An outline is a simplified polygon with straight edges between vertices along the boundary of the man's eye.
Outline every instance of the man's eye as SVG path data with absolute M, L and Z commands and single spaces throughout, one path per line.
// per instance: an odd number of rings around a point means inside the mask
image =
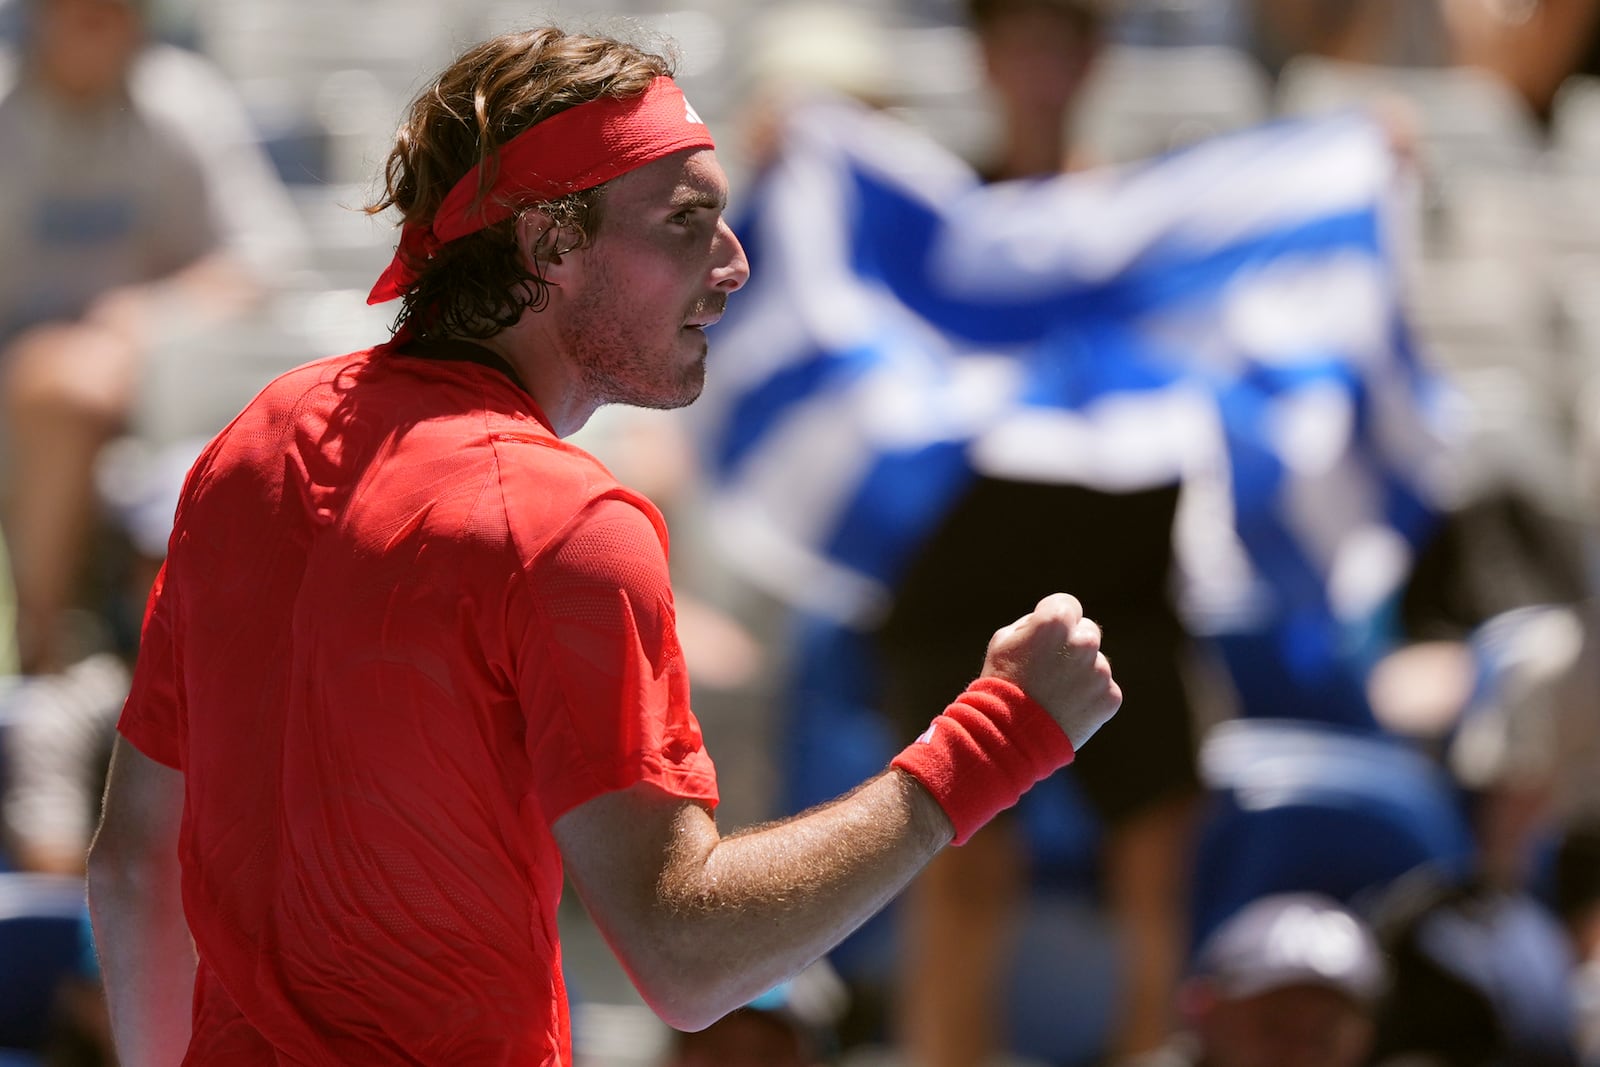
M 693 210 L 684 210 L 672 216 L 671 221 L 676 224 L 687 225 L 693 216 Z

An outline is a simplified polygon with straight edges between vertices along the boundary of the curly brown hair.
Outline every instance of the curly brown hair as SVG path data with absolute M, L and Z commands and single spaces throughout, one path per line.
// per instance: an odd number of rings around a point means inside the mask
M 365 210 L 372 214 L 396 207 L 404 223 L 429 224 L 449 191 L 473 166 L 480 166 L 479 198 L 493 188 L 498 147 L 531 126 L 573 106 L 607 96 L 626 98 L 642 94 L 655 78 L 672 73 L 672 59 L 611 38 L 569 33 L 552 26 L 497 36 L 468 50 L 417 97 L 400 127 L 385 166 L 383 194 Z M 534 207 L 552 217 L 551 234 L 567 231 L 577 234 L 575 248 L 589 242 L 600 222 L 601 186 L 537 204 L 523 204 L 511 218 L 444 245 L 426 262 L 407 262 L 419 278 L 403 295 L 394 330 L 405 328 L 420 338 L 455 336 L 486 338 L 515 323 L 526 309 L 540 310 L 548 300 L 547 282 L 524 260 L 515 235 L 521 212 Z

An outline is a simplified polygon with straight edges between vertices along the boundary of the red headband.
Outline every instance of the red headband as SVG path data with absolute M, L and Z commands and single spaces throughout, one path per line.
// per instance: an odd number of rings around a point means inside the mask
M 381 303 L 403 295 L 419 278 L 412 265 L 425 263 L 444 244 L 511 217 L 520 205 L 553 200 L 565 194 L 590 189 L 643 165 L 684 149 L 715 147 L 708 129 L 669 76 L 657 77 L 643 94 L 623 99 L 607 96 L 567 109 L 519 133 L 498 150 L 498 172 L 492 187 L 480 198 L 478 194 L 480 167 L 475 165 L 450 189 L 429 226 L 410 221 L 403 227 L 396 254 L 369 294 L 368 304 Z

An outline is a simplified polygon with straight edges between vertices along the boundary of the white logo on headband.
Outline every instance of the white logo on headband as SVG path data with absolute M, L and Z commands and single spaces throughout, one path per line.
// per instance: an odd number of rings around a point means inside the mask
M 685 98 L 685 120 L 690 123 L 705 125 L 704 122 L 690 103 Z

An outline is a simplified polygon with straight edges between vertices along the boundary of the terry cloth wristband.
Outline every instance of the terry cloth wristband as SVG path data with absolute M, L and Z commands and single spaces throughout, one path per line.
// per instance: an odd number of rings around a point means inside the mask
M 912 775 L 925 787 L 948 816 L 955 829 L 954 845 L 960 845 L 1000 812 L 1014 805 L 1031 786 L 1072 761 L 1076 753 L 1066 734 L 1046 710 L 1012 682 L 986 675 L 971 683 L 964 693 L 931 723 L 927 730 L 893 760 L 891 765 Z

